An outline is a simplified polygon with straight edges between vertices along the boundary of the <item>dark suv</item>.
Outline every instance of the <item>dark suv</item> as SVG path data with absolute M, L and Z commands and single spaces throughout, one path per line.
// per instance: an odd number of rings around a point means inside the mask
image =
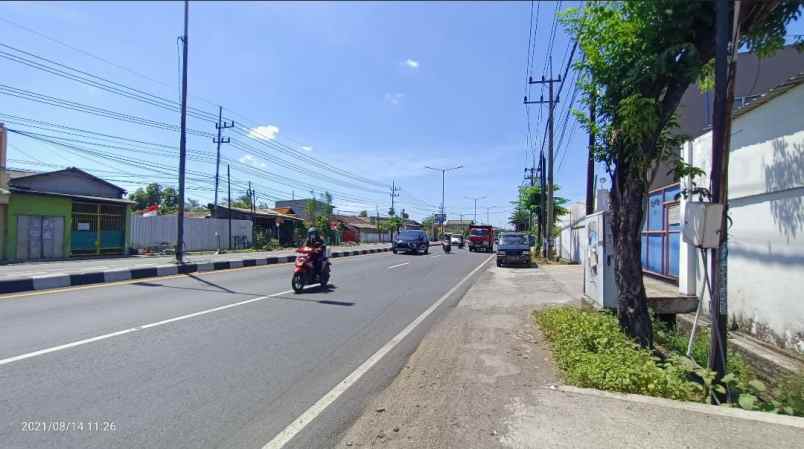
M 405 231 L 400 231 L 392 246 L 392 250 L 394 254 L 401 252 L 408 252 L 428 254 L 429 252 L 429 241 L 425 233 L 420 230 L 403 230 Z

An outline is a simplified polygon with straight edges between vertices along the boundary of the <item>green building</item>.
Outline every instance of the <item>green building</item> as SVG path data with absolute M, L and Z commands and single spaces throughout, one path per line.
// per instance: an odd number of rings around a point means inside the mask
M 7 201 L 2 219 L 2 256 L 4 261 L 10 262 L 51 259 L 61 259 L 80 256 L 126 255 L 130 236 L 130 201 L 125 198 L 125 190 L 117 186 L 77 168 L 71 167 L 61 170 L 40 173 L 6 170 L 6 176 L 8 180 Z

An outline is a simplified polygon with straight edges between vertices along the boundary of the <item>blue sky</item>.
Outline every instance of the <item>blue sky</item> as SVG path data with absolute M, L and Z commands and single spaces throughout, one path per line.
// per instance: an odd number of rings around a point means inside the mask
M 241 164 L 233 168 L 233 196 L 241 193 L 249 180 L 266 202 L 294 193 L 297 198 L 308 196 L 310 188 L 333 191 L 336 206 L 345 211 L 388 209 L 390 199 L 386 188 L 357 180 L 357 176 L 401 186 L 398 209 L 405 208 L 416 219 L 433 212 L 441 200 L 441 177 L 423 166 L 465 166 L 447 176 L 446 207 L 450 218 L 474 212 L 471 197 L 487 196 L 479 202 L 478 217 L 485 221 L 487 206 L 495 206 L 489 215 L 495 225 L 505 224 L 528 157 L 527 119 L 522 101 L 527 60 L 531 2 L 269 3 L 231 3 L 197 2 L 190 5 L 189 106 L 213 114 L 222 104 L 225 116 L 248 128 L 260 127 L 258 136 L 351 172 L 334 175 L 318 167 L 304 175 L 287 168 L 285 161 L 299 163 L 295 158 L 247 137 L 247 129 L 228 135 L 264 152 L 260 153 L 224 144 L 222 155 Z M 0 16 L 14 23 L 0 22 L 0 42 L 98 76 L 173 100 L 179 100 L 177 38 L 181 33 L 183 6 L 181 2 L 89 3 L 1 3 Z M 127 158 L 133 162 L 123 163 L 12 134 L 9 166 L 42 169 L 70 165 L 86 168 L 131 190 L 152 180 L 175 185 L 170 176 L 143 165 L 141 161 L 177 167 L 175 155 L 142 151 L 143 145 L 124 144 L 125 149 L 76 144 Z M 0 84 L 171 124 L 179 124 L 178 114 L 0 58 Z M 0 113 L 176 147 L 177 133 L 67 110 L 0 94 Z M 564 143 L 557 153 L 556 180 L 566 198 L 584 199 L 586 134 L 570 120 Z M 536 78 L 542 74 L 556 2 L 540 2 L 531 73 Z M 187 162 L 193 173 L 188 197 L 211 202 L 214 164 L 197 158 Z M 557 71 L 566 56 L 568 38 L 560 27 L 552 48 Z M 210 138 L 190 135 L 190 154 L 215 151 Z M 538 120 L 538 106 L 530 106 L 532 137 L 540 143 L 545 119 Z M 213 123 L 191 117 L 188 127 L 214 133 Z M 22 25 L 107 61 L 105 62 L 13 25 Z M 57 136 L 52 132 L 9 123 L 8 127 Z M 568 83 L 559 112 L 563 114 L 572 90 Z M 532 88 L 531 97 L 539 97 L 539 89 Z M 254 166 L 260 173 L 241 168 Z

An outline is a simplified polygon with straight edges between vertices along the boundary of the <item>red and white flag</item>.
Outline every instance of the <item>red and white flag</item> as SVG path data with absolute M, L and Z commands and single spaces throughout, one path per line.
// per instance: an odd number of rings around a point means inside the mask
M 151 205 L 145 209 L 142 216 L 145 217 L 150 217 L 157 216 L 158 214 L 158 206 L 156 205 Z

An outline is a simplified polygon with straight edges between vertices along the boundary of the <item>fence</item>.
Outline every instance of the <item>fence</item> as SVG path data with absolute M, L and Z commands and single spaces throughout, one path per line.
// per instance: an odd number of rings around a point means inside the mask
M 177 237 L 177 215 L 146 217 L 135 215 L 131 217 L 131 247 L 138 249 L 160 247 L 166 243 L 171 247 L 175 244 Z M 228 219 L 184 218 L 184 243 L 186 251 L 214 250 L 228 247 Z M 238 220 L 232 219 L 232 239 L 234 248 L 245 248 L 250 246 L 252 235 L 252 224 L 250 220 Z

